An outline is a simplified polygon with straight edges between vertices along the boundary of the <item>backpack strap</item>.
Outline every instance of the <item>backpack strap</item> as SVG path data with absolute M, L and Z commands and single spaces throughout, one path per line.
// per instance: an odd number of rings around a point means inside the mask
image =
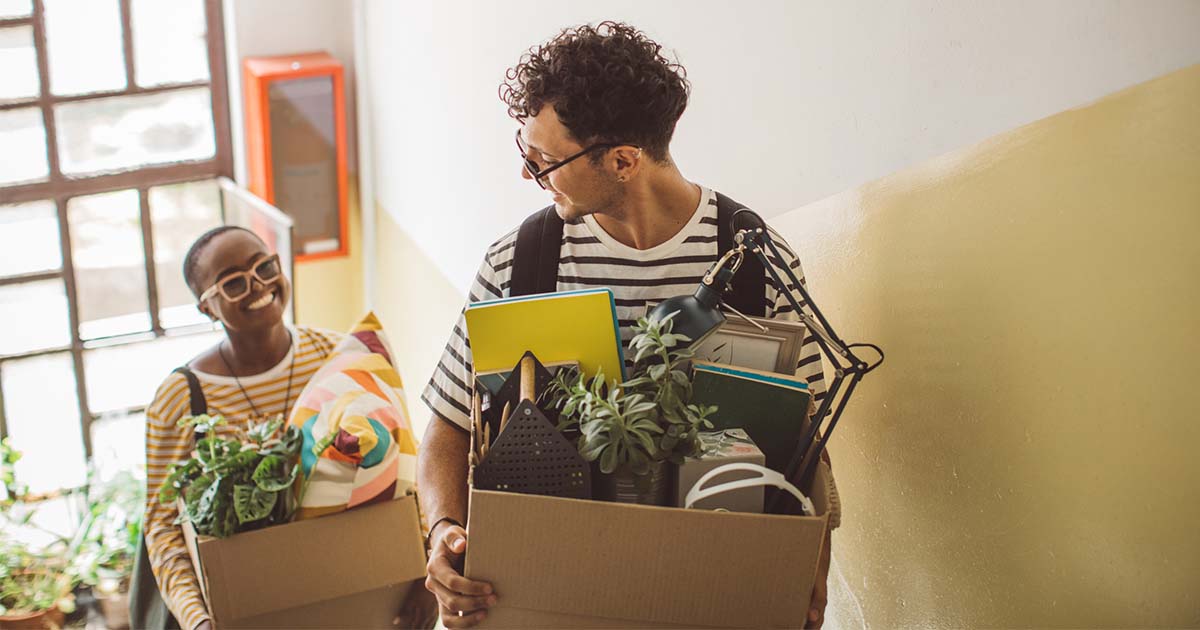
M 766 316 L 766 271 L 759 259 L 753 255 L 746 255 L 743 259 L 739 272 L 735 274 L 722 300 L 745 315 Z M 745 206 L 714 190 L 717 200 L 718 228 L 718 257 L 733 247 L 734 230 L 732 225 L 733 213 Z
M 517 296 L 556 292 L 559 257 L 564 223 L 552 205 L 536 212 L 525 219 L 519 228 L 515 247 L 510 285 L 510 296 Z
M 510 296 L 518 296 L 554 292 L 556 288 L 559 257 L 564 223 L 552 205 L 536 212 L 525 219 L 518 230 L 514 254 L 512 276 L 510 282 Z M 766 272 L 757 256 L 748 256 L 743 259 L 742 267 L 734 277 L 724 299 L 734 308 L 747 315 L 766 316 Z M 732 216 L 734 212 L 744 206 L 720 193 L 716 193 L 718 220 L 718 257 L 733 246 Z
M 182 366 L 173 370 L 173 372 L 182 374 L 186 379 L 188 384 L 190 400 L 190 415 L 195 416 L 202 415 L 207 413 L 207 402 L 204 394 L 197 377 L 187 366 Z

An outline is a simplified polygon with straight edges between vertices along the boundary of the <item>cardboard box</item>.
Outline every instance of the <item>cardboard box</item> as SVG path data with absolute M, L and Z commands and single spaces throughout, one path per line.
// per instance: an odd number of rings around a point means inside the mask
M 188 549 L 215 627 L 297 628 L 302 627 L 390 627 L 412 581 L 425 577 L 426 563 L 415 496 L 401 498 L 340 513 L 242 533 L 223 539 L 197 535 L 190 523 L 183 526 Z
M 811 495 L 819 516 L 809 517 L 703 511 L 470 490 L 469 542 L 464 575 L 492 583 L 499 599 L 482 626 L 487 628 L 672 627 L 707 628 L 797 628 L 804 624 L 828 523 L 825 466 L 820 466 Z

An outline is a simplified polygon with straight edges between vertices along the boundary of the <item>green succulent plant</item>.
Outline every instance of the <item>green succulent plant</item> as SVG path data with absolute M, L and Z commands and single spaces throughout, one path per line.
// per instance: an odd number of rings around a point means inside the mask
M 652 463 L 665 460 L 680 465 L 687 456 L 698 454 L 700 447 L 697 435 L 702 430 L 713 426 L 708 418 L 718 407 L 691 404 L 692 386 L 686 367 L 695 354 L 685 344 L 691 341 L 690 337 L 672 332 L 674 313 L 660 319 L 638 318 L 629 347 L 635 353 L 632 379 L 610 387 L 601 371 L 587 381 L 577 370 L 559 371 L 548 391 L 550 406 L 560 410 L 559 429 L 570 434 L 578 433 L 577 447 L 586 461 L 598 461 L 601 472 L 608 474 L 627 470 L 636 475 L 646 475 Z

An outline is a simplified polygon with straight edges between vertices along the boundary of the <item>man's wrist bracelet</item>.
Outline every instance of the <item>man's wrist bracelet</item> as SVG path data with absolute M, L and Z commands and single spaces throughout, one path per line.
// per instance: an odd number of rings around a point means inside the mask
M 447 516 L 443 516 L 435 521 L 430 527 L 425 542 L 426 549 L 430 549 L 433 535 L 437 527 L 444 522 L 448 522 L 463 529 L 464 525 L 454 518 Z

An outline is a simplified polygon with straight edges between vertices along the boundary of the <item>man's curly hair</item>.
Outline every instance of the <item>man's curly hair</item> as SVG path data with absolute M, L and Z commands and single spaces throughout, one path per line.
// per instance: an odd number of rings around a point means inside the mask
M 514 67 L 509 69 L 499 91 L 511 117 L 520 120 L 537 115 L 545 105 L 552 105 L 562 123 L 579 142 L 617 142 L 637 145 L 659 162 L 665 161 L 676 123 L 687 106 L 690 90 L 685 68 L 663 55 L 662 46 L 628 24 L 606 20 L 596 26 L 586 25 L 566 29 L 547 43 L 531 48 Z

